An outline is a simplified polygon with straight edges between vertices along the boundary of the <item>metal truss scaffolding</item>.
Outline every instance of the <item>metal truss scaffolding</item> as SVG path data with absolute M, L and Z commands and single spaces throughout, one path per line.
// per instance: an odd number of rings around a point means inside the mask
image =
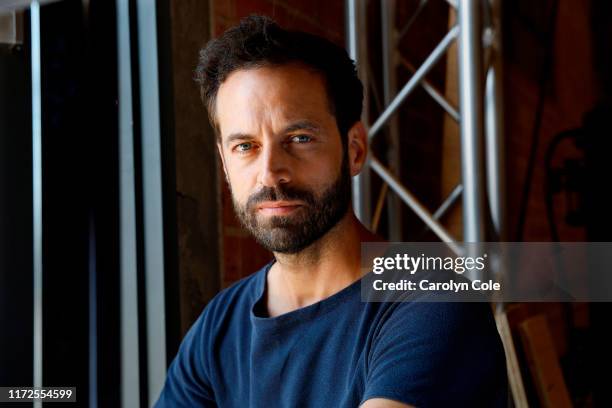
M 375 172 L 385 183 L 384 189 L 391 189 L 396 195 L 387 199 L 390 239 L 398 242 L 401 231 L 399 198 L 443 241 L 458 253 L 462 253 L 460 245 L 439 220 L 461 196 L 463 207 L 463 242 L 482 242 L 488 240 L 503 240 L 505 233 L 504 216 L 502 107 L 501 103 L 500 0 L 466 0 L 446 1 L 457 13 L 456 22 L 420 66 L 414 67 L 396 51 L 398 42 L 429 0 L 421 0 L 415 13 L 401 30 L 395 27 L 396 0 L 380 1 L 383 48 L 383 81 L 385 106 L 378 117 L 370 118 L 367 107 L 363 117 L 370 141 L 388 125 L 390 140 L 387 149 L 387 166 L 371 153 L 365 170 L 354 181 L 354 209 L 360 220 L 367 225 L 377 225 L 381 208 L 371 209 L 370 172 Z M 395 113 L 417 87 L 422 87 L 459 126 L 461 142 L 461 181 L 435 211 L 430 212 L 409 189 L 400 182 L 398 174 L 400 159 L 400 132 Z M 356 62 L 358 71 L 364 84 L 365 100 L 369 101 L 372 78 L 369 78 L 367 39 L 367 0 L 346 0 L 348 52 Z M 454 41 L 458 42 L 458 65 L 459 107 L 455 107 L 426 78 L 427 74 L 445 54 Z M 400 87 L 395 74 L 398 63 L 412 72 L 411 78 Z M 494 230 L 496 237 L 485 237 L 485 230 Z M 492 228 L 485 228 L 489 219 Z
M 372 212 L 370 183 L 371 173 L 375 173 L 384 181 L 381 197 L 390 189 L 396 194 L 386 199 L 390 241 L 401 241 L 400 200 L 404 202 L 430 229 L 458 255 L 464 255 L 465 249 L 438 220 L 462 197 L 463 242 L 506 241 L 503 147 L 501 21 L 500 16 L 502 0 L 445 0 L 456 14 L 456 22 L 420 66 L 415 67 L 396 50 L 399 41 L 429 1 L 445 1 L 441 0 L 420 0 L 415 12 L 400 30 L 395 27 L 396 0 L 378 0 L 381 8 L 384 108 L 378 117 L 370 118 L 367 105 L 362 119 L 368 130 L 369 142 L 384 128 L 388 127 L 389 140 L 386 157 L 388 167 L 372 153 L 362 173 L 353 180 L 353 203 L 356 214 L 363 223 L 376 229 L 384 201 L 379 198 L 376 207 Z M 395 113 L 417 87 L 422 87 L 459 126 L 460 143 L 461 181 L 432 213 L 419 200 L 399 179 L 400 149 L 400 131 Z M 366 21 L 368 0 L 346 0 L 348 51 L 354 60 L 363 83 L 366 103 L 370 101 L 369 92 L 373 89 L 369 66 L 367 42 L 368 34 Z M 455 107 L 426 78 L 427 74 L 444 55 L 454 41 L 458 42 L 458 69 L 459 107 Z M 528 407 L 521 377 L 512 374 L 520 371 L 503 303 L 497 302 L 496 307 L 496 321 L 504 344 L 514 407 Z M 400 87 L 395 76 L 398 63 L 411 72 L 411 78 Z M 504 268 L 505 260 L 499 259 L 493 273 L 499 273 Z M 472 271 L 467 271 L 468 278 L 482 279 Z

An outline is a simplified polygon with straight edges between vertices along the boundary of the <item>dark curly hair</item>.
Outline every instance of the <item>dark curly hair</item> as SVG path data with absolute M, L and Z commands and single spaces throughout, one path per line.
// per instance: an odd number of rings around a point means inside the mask
M 211 41 L 200 51 L 199 62 L 196 71 L 196 81 L 200 86 L 201 97 L 208 111 L 211 124 L 219 134 L 215 116 L 215 105 L 217 92 L 223 81 L 233 72 L 237 70 L 294 63 L 299 63 L 321 74 L 325 82 L 331 112 L 334 116 L 344 144 L 345 144 L 348 130 L 359 120 L 362 112 L 363 87 L 358 77 L 354 63 L 344 49 L 323 38 L 303 32 L 285 30 L 268 17 L 252 15 L 241 20 L 239 24 L 229 29 L 219 37 Z

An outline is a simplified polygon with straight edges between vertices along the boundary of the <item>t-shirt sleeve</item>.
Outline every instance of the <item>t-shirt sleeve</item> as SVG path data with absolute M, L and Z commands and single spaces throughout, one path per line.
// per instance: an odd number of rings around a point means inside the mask
M 205 326 L 206 314 L 206 309 L 188 332 L 182 342 L 177 355 L 169 367 L 165 383 L 158 400 L 154 408 L 179 407 L 217 407 L 209 380 L 205 351 L 206 343 L 205 335 L 207 331 Z
M 371 398 L 385 398 L 420 407 L 455 406 L 479 406 L 502 407 L 507 405 L 507 384 L 504 353 L 489 305 L 484 303 L 448 303 L 415 302 L 398 304 L 381 325 L 373 341 L 369 355 L 365 389 L 362 403 Z

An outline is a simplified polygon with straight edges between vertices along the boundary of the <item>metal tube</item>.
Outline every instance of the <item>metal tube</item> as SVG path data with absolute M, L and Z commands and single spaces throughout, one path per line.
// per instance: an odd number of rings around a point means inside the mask
M 463 191 L 463 186 L 459 183 L 453 190 L 436 211 L 434 212 L 433 217 L 434 219 L 439 220 L 455 203 L 461 195 Z
M 149 404 L 157 399 L 163 387 L 166 375 L 166 341 L 164 271 L 164 242 L 162 197 L 161 142 L 158 68 L 156 7 L 155 2 L 148 0 L 137 0 L 138 45 L 141 119 L 143 201 L 144 229 L 144 260 L 146 300 L 147 361 L 148 373 L 147 383 Z
M 443 39 L 423 63 L 385 110 L 379 117 L 369 130 L 368 135 L 370 139 L 375 136 L 386 122 L 395 112 L 408 95 L 409 95 L 442 56 L 455 38 L 457 37 L 459 30 L 458 26 L 454 26 L 446 35 Z
M 424 89 L 455 121 L 459 122 L 460 116 L 457 108 L 456 108 L 443 96 L 441 92 L 437 90 L 435 86 L 430 83 L 426 78 L 422 78 L 421 85 Z M 401 57 L 402 65 L 412 72 L 414 73 L 416 70 L 412 64 L 404 57 Z
M 487 74 L 486 89 L 486 145 L 487 189 L 493 225 L 497 235 L 498 240 L 503 241 L 507 240 L 506 219 L 505 215 L 506 211 L 505 186 L 504 143 L 503 124 L 502 65 L 501 34 L 500 1 L 493 0 L 491 7 L 492 32 L 493 36 L 491 47 L 492 61 Z
M 347 34 L 347 42 L 348 52 L 351 59 L 357 63 L 358 46 L 357 19 L 357 7 L 356 0 L 346 0 L 346 6 Z
M 136 232 L 135 178 L 132 97 L 132 79 L 130 33 L 129 4 L 127 0 L 116 0 L 117 18 L 118 76 L 119 153 L 119 176 L 120 200 L 119 204 L 120 234 L 120 325 L 121 391 L 121 407 L 128 408 L 140 406 L 140 380 L 139 371 L 140 359 L 139 354 L 137 260 Z
M 435 220 L 440 220 L 444 215 L 457 201 L 461 195 L 463 191 L 463 186 L 459 183 L 447 197 L 434 213 L 432 216 Z M 426 225 L 421 234 L 423 234 L 428 231 L 429 231 L 429 227 Z
M 32 118 L 32 151 L 33 195 L 33 319 L 33 387 L 43 387 L 43 277 L 42 246 L 43 242 L 42 207 L 42 117 L 41 94 L 41 54 L 40 31 L 40 4 L 35 0 L 30 6 L 31 30 Z M 33 407 L 42 407 L 42 400 L 35 400 Z
M 486 138 L 487 188 L 489 203 L 494 230 L 500 240 L 505 240 L 505 231 L 504 224 L 505 200 L 502 199 L 503 195 L 503 156 L 501 120 L 501 110 L 496 102 L 499 96 L 499 92 L 495 70 L 493 67 L 487 72 L 486 91 Z
M 484 194 L 483 188 L 484 180 L 482 157 L 483 157 L 483 121 L 481 45 L 481 30 L 479 18 L 480 10 L 480 2 L 471 0 L 459 0 L 458 15 L 458 23 L 460 28 L 458 57 L 461 123 L 460 121 L 461 141 L 462 183 L 464 188 L 463 197 L 463 241 L 468 242 L 482 242 L 484 238 L 483 213 L 484 208 L 483 204 Z
M 397 67 L 396 58 L 397 52 L 396 48 L 397 46 L 395 26 L 395 16 L 396 0 L 389 0 L 381 3 L 382 48 L 383 66 L 383 80 L 384 102 L 386 106 L 391 102 L 397 91 L 397 78 L 396 71 Z M 393 115 L 389 120 L 388 127 L 388 142 L 386 146 L 388 164 L 393 173 L 399 174 L 400 168 L 400 146 L 399 125 L 397 116 Z M 387 214 L 389 239 L 392 241 L 401 241 L 401 232 L 402 228 L 401 215 L 401 204 L 399 198 L 394 194 L 387 194 Z
M 416 10 L 415 11 L 410 17 L 407 23 L 404 25 L 400 31 L 397 36 L 397 40 L 400 41 L 407 33 L 416 20 L 419 15 L 428 1 L 429 0 L 420 0 Z
M 457 122 L 460 122 L 460 115 L 457 109 L 432 86 L 428 83 L 424 83 L 422 84 L 424 88 L 428 93 L 444 110 L 449 116 Z
M 459 247 L 454 239 L 439 222 L 435 220 L 427 208 L 420 203 L 416 197 L 405 188 L 397 178 L 374 157 L 370 158 L 370 165 L 375 172 L 388 184 L 391 189 L 395 191 L 402 200 L 409 206 L 442 241 L 448 244 L 451 249 L 458 255 L 463 254 L 463 249 Z
M 362 121 L 367 129 L 368 123 L 368 108 L 369 94 L 367 70 L 367 43 L 364 37 L 367 35 L 366 18 L 366 2 L 357 0 L 346 0 L 347 42 L 348 50 L 350 58 L 355 62 L 359 77 L 363 85 L 365 106 L 362 115 Z M 353 208 L 356 215 L 361 222 L 366 226 L 371 226 L 371 176 L 369 167 L 365 165 L 360 174 L 353 178 Z

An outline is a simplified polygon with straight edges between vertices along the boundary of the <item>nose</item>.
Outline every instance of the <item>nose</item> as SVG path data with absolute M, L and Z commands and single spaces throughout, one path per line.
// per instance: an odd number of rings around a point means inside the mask
M 258 178 L 259 184 L 266 187 L 275 187 L 281 184 L 285 184 L 291 181 L 291 174 L 287 158 L 287 154 L 281 146 L 275 145 L 270 143 L 266 146 L 262 147 L 262 151 L 260 157 L 261 163 Z

